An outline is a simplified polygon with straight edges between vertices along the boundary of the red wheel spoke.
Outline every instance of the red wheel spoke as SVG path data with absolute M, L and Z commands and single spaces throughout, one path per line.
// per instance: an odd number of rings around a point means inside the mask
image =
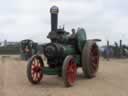
M 99 56 L 97 47 L 93 46 L 92 46 L 90 54 L 90 66 L 92 73 L 95 73 L 97 70 L 99 61 L 97 60 L 99 60 Z
M 36 81 L 36 73 L 34 73 L 33 76 L 33 80 Z
M 31 67 L 32 67 L 32 71 L 35 67 L 35 66 L 33 63 Z
M 40 78 L 40 72 L 38 72 L 37 75 L 38 78 Z
M 36 58 L 34 59 L 35 63 L 35 66 L 38 66 L 38 63 Z
M 37 61 L 38 67 L 40 65 L 40 61 L 38 59 Z
M 35 73 L 33 72 L 35 71 L 31 70 L 31 74 Z
M 35 64 L 34 60 L 33 59 L 32 64 Z

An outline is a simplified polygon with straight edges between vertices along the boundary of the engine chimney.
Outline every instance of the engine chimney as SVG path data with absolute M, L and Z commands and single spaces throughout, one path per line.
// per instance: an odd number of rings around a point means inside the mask
M 122 48 L 122 40 L 120 40 L 120 48 Z
M 51 32 L 55 32 L 57 30 L 58 22 L 58 14 L 59 10 L 57 6 L 53 6 L 50 8 L 51 18 Z

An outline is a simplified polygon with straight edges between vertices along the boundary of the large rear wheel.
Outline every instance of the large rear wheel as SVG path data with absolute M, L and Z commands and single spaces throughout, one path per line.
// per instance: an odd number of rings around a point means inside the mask
M 72 56 L 67 56 L 64 61 L 63 63 L 62 74 L 64 81 L 65 86 L 68 87 L 72 86 L 75 82 L 77 77 L 77 66 L 75 60 L 76 59 Z
M 32 84 L 36 84 L 40 82 L 43 76 L 43 70 L 44 64 L 42 59 L 41 56 L 37 55 L 36 55 L 32 57 L 29 62 L 27 66 L 27 75 L 28 79 Z
M 85 77 L 90 78 L 95 77 L 96 73 L 98 69 L 99 63 L 99 49 L 96 43 L 97 42 L 92 41 L 88 41 L 85 45 L 83 49 L 82 56 L 82 67 Z

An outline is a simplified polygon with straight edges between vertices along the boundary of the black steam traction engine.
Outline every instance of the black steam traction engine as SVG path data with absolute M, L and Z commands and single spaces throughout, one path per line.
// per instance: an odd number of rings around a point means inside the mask
M 80 67 L 83 69 L 84 76 L 88 78 L 96 77 L 95 76 L 98 69 L 99 63 L 99 51 L 98 47 L 96 43 L 97 40 L 96 39 L 92 40 L 87 40 L 85 30 L 82 28 L 78 28 L 77 32 L 76 33 L 74 29 L 72 29 L 72 34 L 70 34 L 64 30 L 64 28 L 57 29 L 58 18 L 58 14 L 59 10 L 58 7 L 54 6 L 50 9 L 51 17 L 51 31 L 48 35 L 47 37 L 52 41 L 44 46 L 43 49 L 44 50 L 44 54 L 47 59 L 48 66 L 47 67 L 45 66 L 44 61 L 41 56 L 37 55 L 34 55 L 30 60 L 27 66 L 27 75 L 28 79 L 32 84 L 36 84 L 40 82 L 43 77 L 43 74 L 51 75 L 55 75 L 62 76 L 65 86 L 67 86 L 68 87 L 73 85 L 77 78 L 77 68 Z

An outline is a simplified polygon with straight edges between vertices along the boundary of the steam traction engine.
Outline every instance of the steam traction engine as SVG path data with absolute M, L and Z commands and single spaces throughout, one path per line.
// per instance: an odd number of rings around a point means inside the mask
M 20 44 L 20 51 L 21 59 L 26 60 L 27 60 L 33 55 L 37 53 L 37 48 L 38 44 L 29 39 L 24 39 L 26 40 L 22 40 Z
M 52 41 L 44 46 L 43 51 L 44 49 L 44 54 L 47 59 L 48 66 L 47 67 L 45 66 L 44 61 L 41 56 L 38 55 L 34 55 L 30 60 L 27 66 L 27 75 L 28 79 L 32 84 L 36 84 L 40 82 L 43 77 L 43 74 L 51 75 L 55 75 L 62 76 L 65 86 L 70 87 L 68 86 L 72 86 L 75 82 L 77 78 L 77 69 L 78 67 L 82 67 L 83 71 L 85 77 L 90 78 L 95 77 L 96 73 L 98 69 L 99 61 L 99 50 L 95 40 L 87 40 L 85 30 L 82 28 L 78 28 L 77 32 L 76 33 L 74 29 L 72 29 L 72 34 L 70 34 L 64 30 L 64 28 L 57 29 L 58 19 L 58 14 L 59 10 L 58 7 L 54 6 L 50 9 L 51 17 L 51 31 L 48 35 L 47 37 Z

